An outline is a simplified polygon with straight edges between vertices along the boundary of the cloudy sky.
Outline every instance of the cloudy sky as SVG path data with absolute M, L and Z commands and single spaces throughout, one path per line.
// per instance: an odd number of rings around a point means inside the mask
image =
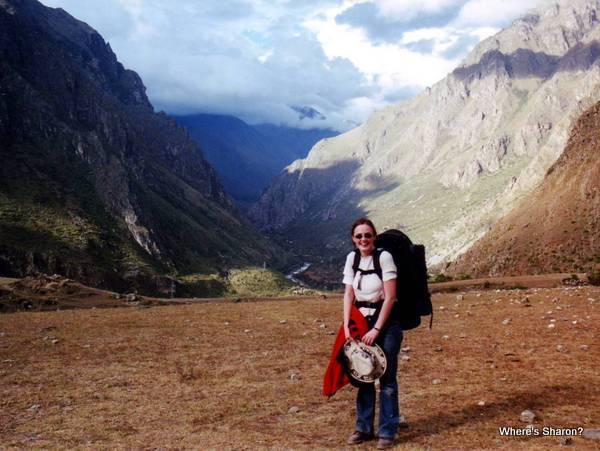
M 249 122 L 282 123 L 301 127 L 324 126 L 345 130 L 365 120 L 371 112 L 388 104 L 409 98 L 441 79 L 454 68 L 477 42 L 495 33 L 544 0 L 170 0 L 41 0 L 47 6 L 60 7 L 93 27 L 108 41 L 122 63 L 139 73 L 148 89 L 148 95 L 155 108 L 173 114 L 205 112 L 235 115 Z M 300 119 L 293 107 L 308 106 L 321 112 L 326 119 Z

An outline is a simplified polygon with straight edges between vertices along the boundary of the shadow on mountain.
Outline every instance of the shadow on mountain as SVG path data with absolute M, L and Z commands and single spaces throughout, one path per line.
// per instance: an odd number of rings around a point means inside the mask
M 350 225 L 358 217 L 367 216 L 369 212 L 359 204 L 362 200 L 378 193 L 395 189 L 400 184 L 386 176 L 369 175 L 365 181 L 368 188 L 358 189 L 351 185 L 362 164 L 356 160 L 345 160 L 325 168 L 311 168 L 289 172 L 283 172 L 263 194 L 260 199 L 249 212 L 250 219 L 284 248 L 291 250 L 306 261 L 327 266 L 338 266 L 352 246 L 350 239 Z
M 457 68 L 451 73 L 460 81 L 470 81 L 482 78 L 505 71 L 510 78 L 525 78 L 534 77 L 544 79 L 550 78 L 559 72 L 572 72 L 589 69 L 600 56 L 600 41 L 593 41 L 586 44 L 579 43 L 570 49 L 562 56 L 551 55 L 541 52 L 536 52 L 526 49 L 518 49 L 510 54 L 505 54 L 497 50 L 492 50 L 485 53 L 477 64 Z

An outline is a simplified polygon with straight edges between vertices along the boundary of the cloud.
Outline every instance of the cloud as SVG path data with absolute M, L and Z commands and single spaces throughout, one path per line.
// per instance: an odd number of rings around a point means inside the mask
M 139 73 L 148 89 L 148 95 L 155 108 L 175 114 L 203 112 L 235 115 L 252 123 L 269 122 L 301 127 L 327 126 L 343 131 L 363 121 L 376 109 L 410 97 L 439 80 L 454 68 L 476 42 L 492 34 L 535 2 L 531 0 L 495 2 L 475 0 L 334 0 L 272 0 L 267 2 L 255 0 L 86 0 L 42 0 L 47 6 L 60 7 L 98 30 L 109 43 L 123 64 Z M 311 107 L 322 113 L 326 119 L 300 119 L 295 107 Z
M 464 4 L 466 0 L 421 0 L 417 1 L 411 0 L 374 0 L 374 3 L 377 7 L 380 16 L 399 22 L 408 22 L 413 20 L 420 16 L 424 17 L 440 15 L 449 10 L 454 10 Z
M 401 39 L 404 32 L 419 28 L 426 28 L 439 27 L 447 24 L 459 14 L 461 4 L 453 4 L 451 8 L 445 8 L 431 11 L 427 14 L 419 14 L 421 11 L 417 5 L 422 5 L 418 2 L 411 2 L 415 6 L 410 10 L 403 8 L 408 14 L 399 14 L 399 10 L 391 14 L 387 14 L 390 7 L 384 8 L 376 3 L 365 2 L 357 4 L 345 10 L 336 17 L 336 23 L 341 24 L 346 24 L 356 28 L 362 28 L 367 34 L 370 40 L 375 43 L 390 42 L 396 42 Z
M 455 22 L 455 26 L 468 26 L 473 25 L 479 27 L 503 27 L 507 25 L 512 21 L 528 12 L 530 10 L 541 4 L 550 2 L 543 0 L 504 0 L 500 1 L 478 0 L 470 0 L 463 5 Z

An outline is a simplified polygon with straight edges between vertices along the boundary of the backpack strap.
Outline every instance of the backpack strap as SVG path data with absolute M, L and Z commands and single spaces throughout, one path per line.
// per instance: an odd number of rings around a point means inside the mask
M 373 259 L 374 268 L 375 272 L 382 281 L 382 270 L 380 262 L 380 256 L 384 249 L 376 248 L 374 252 Z
M 360 253 L 358 250 L 354 250 L 354 259 L 353 263 L 352 268 L 355 274 L 358 271 L 361 257 Z

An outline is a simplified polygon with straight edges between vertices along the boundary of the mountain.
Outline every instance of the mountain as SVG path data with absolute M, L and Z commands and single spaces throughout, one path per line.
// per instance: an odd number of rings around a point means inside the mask
M 313 145 L 319 140 L 338 134 L 330 129 L 300 129 L 269 124 L 250 125 L 234 116 L 206 114 L 197 114 L 176 117 L 177 121 L 187 128 L 192 138 L 200 143 L 205 157 L 215 168 L 227 192 L 240 203 L 255 202 L 274 177 L 280 173 L 282 169 L 296 159 L 305 157 Z
M 286 253 L 272 246 L 242 219 L 198 147 L 183 128 L 164 113 L 154 113 L 139 75 L 121 65 L 109 46 L 95 30 L 60 9 L 48 8 L 33 0 L 2 0 L 0 4 L 0 226 L 0 274 L 20 276 L 37 271 L 60 273 L 91 285 L 115 288 L 136 287 L 151 293 L 165 280 L 157 276 L 222 271 L 231 267 L 268 262 L 273 265 L 285 265 Z
M 362 125 L 346 133 L 316 144 L 305 159 L 294 162 L 277 178 L 251 210 L 250 216 L 257 225 L 282 242 L 287 242 L 307 260 L 326 265 L 340 265 L 339 257 L 351 247 L 348 228 L 354 217 L 365 215 L 370 216 L 381 229 L 400 228 L 416 241 L 426 244 L 429 264 L 448 262 L 464 252 L 537 185 L 563 150 L 573 120 L 600 98 L 600 13 L 598 0 L 562 0 L 526 16 L 474 48 L 462 64 L 442 80 L 407 102 L 392 105 L 374 114 Z
M 446 269 L 449 273 L 479 276 L 594 271 L 600 263 L 600 101 L 579 118 L 572 130 L 566 148 L 559 158 L 549 169 L 541 184 L 513 210 L 503 218 L 480 240 Z

